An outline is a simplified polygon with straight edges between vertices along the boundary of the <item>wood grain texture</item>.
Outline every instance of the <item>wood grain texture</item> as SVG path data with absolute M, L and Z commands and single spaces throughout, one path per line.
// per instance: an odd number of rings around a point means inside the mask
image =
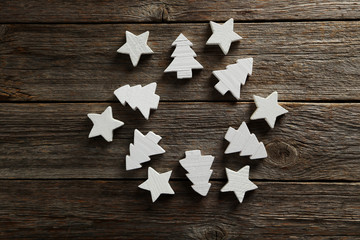
M 316 0 L 283 1 L 271 0 L 267 1 L 255 0 L 238 1 L 234 0 L 223 1 L 219 0 L 210 1 L 206 0 L 191 1 L 181 0 L 174 1 L 170 0 L 153 1 L 149 0 L 125 0 L 121 1 L 111 0 L 89 0 L 85 2 L 78 0 L 64 0 L 60 1 L 52 0 L 2 0 L 0 3 L 0 22 L 41 22 L 45 23 L 62 22 L 155 22 L 175 21 L 186 22 L 217 20 L 215 21 L 224 21 L 231 17 L 238 21 L 281 20 L 348 19 L 358 19 L 360 7 L 358 1 L 354 0 L 342 0 L 336 1 Z
M 360 35 L 359 0 L 344 1 L 308 0 L 290 1 L 262 0 L 228 1 L 116 0 L 1 0 L 0 6 L 0 239 L 277 239 L 360 239 L 360 134 Z M 146 84 L 157 81 L 161 101 L 158 110 L 151 113 L 150 120 L 146 121 L 140 114 L 120 105 L 113 94 L 114 90 L 123 85 Z M 202 153 L 214 155 L 212 186 L 207 197 L 201 197 L 191 189 L 191 185 L 178 161 L 183 158 L 186 150 L 200 149 Z M 242 88 L 240 104 L 229 94 L 222 96 L 213 88 L 217 81 L 210 73 L 245 57 L 254 57 L 254 73 Z M 253 161 L 235 154 L 223 155 L 227 145 L 224 136 L 229 126 L 238 127 L 242 121 L 247 121 L 250 129 L 266 146 L 269 155 L 266 159 Z M 177 80 L 175 74 L 163 74 L 164 69 L 171 63 L 172 43 L 181 31 L 193 42 L 198 61 L 206 68 L 195 72 L 192 80 Z M 144 133 L 153 131 L 163 137 L 160 143 L 167 153 L 154 157 L 139 170 L 125 171 L 125 158 L 136 127 Z M 282 104 L 290 112 L 279 118 L 273 130 L 262 120 L 248 121 L 255 108 L 252 98 L 253 93 L 264 97 L 277 89 Z M 260 188 L 246 194 L 243 204 L 239 204 L 233 193 L 219 193 L 225 182 L 225 167 L 237 170 L 247 164 L 251 166 L 250 177 Z M 224 21 L 231 17 L 236 20 L 235 29 L 243 38 L 240 43 L 233 43 L 228 55 L 224 56 L 218 46 L 204 46 L 211 33 L 208 20 Z M 109 104 L 113 107 L 114 117 L 125 122 L 125 127 L 115 130 L 113 143 L 108 143 L 100 137 L 87 139 L 92 124 L 85 114 L 92 112 L 101 113 Z M 156 52 L 151 56 L 143 56 L 137 68 L 133 68 L 127 55 L 116 54 L 116 50 L 125 43 L 125 30 L 138 34 L 150 30 L 149 46 Z M 173 170 L 171 185 L 177 194 L 170 196 L 162 196 L 152 205 L 150 193 L 136 187 L 146 179 L 148 165 L 160 172 Z
M 254 69 L 253 74 L 241 89 L 241 100 L 252 100 L 252 94 L 265 96 L 277 89 L 281 100 L 360 100 L 360 55 L 360 35 L 358 34 L 359 22 L 322 22 L 318 23 L 283 23 L 237 24 L 235 27 L 245 40 L 233 45 L 228 56 L 224 56 L 218 46 L 204 46 L 211 31 L 208 24 L 155 25 L 151 24 L 133 25 L 122 24 L 112 25 L 3 25 L 0 49 L 0 99 L 4 101 L 116 101 L 112 91 L 124 84 L 146 84 L 156 81 L 158 85 L 157 93 L 163 101 L 210 101 L 236 100 L 229 94 L 223 96 L 214 89 L 217 79 L 210 73 L 214 70 L 224 69 L 226 65 L 235 63 L 237 58 L 254 57 Z M 173 59 L 169 57 L 174 49 L 169 45 L 181 31 L 194 43 L 194 50 L 198 55 L 197 60 L 204 65 L 204 70 L 194 72 L 193 80 L 177 80 L 175 74 L 163 72 Z M 125 42 L 125 30 L 129 30 L 137 34 L 150 29 L 149 45 L 156 53 L 151 56 L 142 56 L 138 67 L 133 68 L 128 55 L 117 54 L 115 50 Z
M 192 191 L 189 183 L 180 181 L 170 182 L 176 194 L 171 196 L 161 196 L 157 202 L 151 204 L 150 193 L 136 187 L 143 181 L 60 181 L 56 180 L 42 181 L 2 181 L 0 191 L 0 239 L 18 238 L 39 239 L 184 239 L 261 239 L 288 239 L 292 238 L 313 239 L 357 239 L 360 234 L 359 222 L 360 216 L 360 183 L 297 183 L 255 182 L 260 188 L 247 194 L 242 204 L 238 204 L 234 193 L 219 193 L 225 182 L 213 182 L 208 196 L 204 198 Z
M 360 100 L 360 47 L 359 22 L 304 22 L 300 23 L 276 23 L 236 24 L 235 29 L 245 39 L 233 44 L 228 55 L 225 57 L 218 46 L 205 46 L 205 42 L 211 34 L 209 24 L 196 24 L 156 25 L 152 24 L 60 25 L 2 25 L 0 41 L 0 101 L 116 101 L 112 91 L 125 84 L 143 84 L 158 82 L 157 92 L 163 101 L 219 101 L 236 100 L 229 93 L 223 96 L 213 88 L 217 81 L 212 74 L 213 70 L 223 69 L 229 64 L 235 63 L 238 58 L 254 57 L 254 70 L 252 75 L 241 89 L 241 100 L 252 100 L 253 94 L 266 96 L 276 89 L 279 93 L 279 98 L 286 101 L 301 100 Z M 194 77 L 189 80 L 177 80 L 174 73 L 162 73 L 172 60 L 170 56 L 173 50 L 171 44 L 181 31 L 195 44 L 193 48 L 198 55 L 197 60 L 204 66 L 204 70 L 194 70 Z M 118 54 L 115 50 L 125 42 L 125 29 L 137 34 L 150 30 L 149 46 L 154 50 L 155 54 L 141 57 L 139 65 L 133 69 L 128 55 Z
M 288 103 L 282 104 L 290 112 L 278 119 L 274 129 L 270 129 L 264 120 L 248 121 L 255 108 L 254 103 L 160 103 L 159 108 L 150 115 L 150 119 L 146 121 L 139 112 L 133 112 L 129 106 L 124 107 L 119 103 L 112 104 L 114 117 L 126 123 L 123 127 L 115 131 L 113 142 L 108 143 L 100 137 L 91 139 L 87 138 L 92 126 L 91 121 L 86 117 L 87 113 L 100 113 L 109 105 L 105 103 L 58 103 L 41 104 L 29 103 L 25 104 L 3 103 L 0 107 L 0 166 L 1 178 L 114 178 L 118 179 L 145 178 L 147 174 L 147 167 L 151 166 L 161 172 L 173 170 L 173 178 L 186 179 L 184 170 L 178 161 L 184 157 L 184 151 L 200 149 L 204 155 L 210 154 L 214 156 L 212 180 L 226 177 L 224 168 L 239 169 L 246 164 L 251 165 L 251 175 L 254 179 L 273 180 L 341 180 L 360 181 L 359 117 L 360 104 L 321 104 Z M 248 122 L 249 129 L 265 144 L 269 157 L 263 160 L 251 160 L 247 157 L 240 157 L 236 154 L 223 155 L 228 143 L 223 139 L 229 126 L 238 127 L 242 121 Z M 150 130 L 163 137 L 160 143 L 167 153 L 151 158 L 154 160 L 144 164 L 142 169 L 131 171 L 125 171 L 125 157 L 129 152 L 129 145 L 133 140 L 133 132 L 136 127 L 145 134 Z

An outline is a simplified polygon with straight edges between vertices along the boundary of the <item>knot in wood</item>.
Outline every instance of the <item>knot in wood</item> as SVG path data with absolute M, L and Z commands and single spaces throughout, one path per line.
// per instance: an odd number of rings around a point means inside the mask
M 298 152 L 295 147 L 287 143 L 279 141 L 278 141 L 267 144 L 266 147 L 268 153 L 268 157 L 266 159 L 267 162 L 271 163 L 271 164 L 281 168 L 285 168 L 293 165 L 297 163 L 298 159 Z
M 169 16 L 167 6 L 164 4 L 159 4 L 161 5 L 155 4 L 151 4 L 144 7 L 143 7 L 142 11 L 144 11 L 144 15 L 149 16 L 149 17 L 152 21 L 159 22 L 165 22 L 169 20 Z
M 162 22 L 168 22 L 170 19 L 169 13 L 168 9 L 166 5 L 162 5 L 161 10 L 162 8 Z
M 6 25 L 0 25 L 0 41 L 4 40 L 5 36 L 7 32 L 7 28 L 8 29 Z
M 226 235 L 226 233 L 224 229 L 218 226 L 215 227 L 211 228 L 210 228 L 205 231 L 204 236 L 205 238 L 203 239 L 212 240 L 221 240 L 225 239 Z
M 227 235 L 227 234 L 224 228 L 220 226 L 214 225 L 216 226 L 207 226 L 197 227 L 193 229 L 194 231 L 191 235 L 190 237 L 193 239 L 206 240 L 222 240 L 226 239 Z

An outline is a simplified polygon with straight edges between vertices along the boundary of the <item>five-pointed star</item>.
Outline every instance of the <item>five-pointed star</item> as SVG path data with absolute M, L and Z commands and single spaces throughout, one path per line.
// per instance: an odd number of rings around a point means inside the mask
M 148 47 L 147 42 L 149 35 L 149 31 L 143 33 L 137 36 L 132 33 L 128 31 L 126 31 L 126 43 L 116 51 L 119 53 L 125 54 L 129 54 L 132 62 L 133 66 L 136 67 L 142 54 L 153 54 L 153 52 L 149 46 Z
M 219 24 L 212 21 L 210 21 L 210 25 L 213 32 L 213 33 L 206 43 L 206 45 L 219 45 L 225 56 L 227 54 L 230 48 L 232 42 L 242 39 L 242 37 L 233 31 L 234 24 L 234 20 L 231 18 L 228 20 L 223 24 Z
M 170 185 L 168 181 L 169 181 L 172 171 L 165 172 L 160 174 L 152 168 L 150 166 L 148 169 L 148 179 L 140 185 L 138 187 L 151 192 L 152 200 L 154 202 L 156 201 L 158 197 L 162 194 L 174 194 L 174 192 Z
M 89 134 L 89 138 L 95 137 L 100 135 L 106 140 L 110 143 L 113 139 L 113 130 L 124 125 L 124 123 L 120 121 L 113 118 L 112 113 L 112 109 L 110 105 L 103 113 L 99 114 L 90 113 L 87 115 L 93 123 L 94 124 L 92 129 Z
M 224 192 L 233 191 L 238 199 L 240 203 L 242 203 L 245 193 L 252 190 L 257 189 L 257 186 L 249 180 L 249 173 L 250 167 L 247 165 L 236 172 L 226 168 L 226 172 L 228 180 L 228 182 L 221 190 L 221 192 Z
M 275 92 L 271 93 L 268 97 L 264 98 L 254 95 L 254 101 L 257 107 L 256 111 L 254 112 L 250 118 L 251 120 L 262 119 L 264 118 L 268 124 L 271 128 L 274 128 L 275 122 L 277 117 L 284 114 L 288 112 L 285 108 L 281 107 L 278 103 L 278 94 L 275 90 Z

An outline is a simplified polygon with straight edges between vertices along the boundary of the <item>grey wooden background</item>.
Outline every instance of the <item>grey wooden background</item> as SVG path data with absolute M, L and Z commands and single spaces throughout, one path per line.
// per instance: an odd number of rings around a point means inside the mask
M 360 239 L 360 30 L 360 7 L 358 1 L 300 1 L 250 0 L 208 1 L 80 0 L 1 0 L 0 8 L 0 239 L 7 239 L 299 239 Z M 213 166 L 212 187 L 208 196 L 204 198 L 193 192 L 183 170 L 178 162 L 184 155 L 185 150 L 201 149 L 203 154 L 211 154 L 216 157 Z M 227 144 L 223 138 L 228 126 L 238 127 L 242 121 L 247 121 L 250 129 L 265 143 L 269 157 L 263 160 L 253 161 L 235 154 L 225 156 L 223 152 Z M 147 122 L 140 114 L 116 101 L 113 91 L 124 84 L 146 84 L 154 81 L 158 83 L 157 93 L 162 97 L 158 110 L 153 112 Z M 230 95 L 221 96 L 213 87 L 217 81 L 211 74 L 211 70 L 222 69 L 240 57 L 254 57 L 254 72 L 243 88 L 239 103 Z M 125 172 L 124 161 L 136 127 L 144 133 L 151 130 L 163 137 L 161 144 L 168 153 L 155 157 L 140 170 Z M 204 70 L 196 72 L 191 80 L 177 80 L 174 74 L 162 74 L 171 61 L 172 43 L 181 31 L 191 40 Z M 270 130 L 264 121 L 249 121 L 249 117 L 255 109 L 252 99 L 253 93 L 264 97 L 275 90 L 279 91 L 280 103 L 290 112 L 277 121 L 275 129 Z M 239 205 L 234 194 L 218 192 L 226 181 L 224 168 L 238 169 L 247 164 L 251 166 L 250 178 L 259 186 L 258 190 L 248 193 L 243 203 Z M 242 42 L 233 44 L 228 56 L 224 56 L 217 46 L 204 46 L 211 33 L 208 20 L 225 21 L 231 16 L 236 20 L 235 29 L 243 38 Z M 109 104 L 113 107 L 114 117 L 125 122 L 125 126 L 115 131 L 113 143 L 108 143 L 101 138 L 87 139 L 92 124 L 85 114 L 92 112 L 101 113 Z M 150 30 L 149 46 L 156 52 L 151 56 L 143 56 L 137 68 L 132 67 L 128 56 L 117 54 L 116 49 L 125 43 L 125 30 L 138 34 Z M 177 193 L 173 196 L 162 196 L 152 205 L 149 192 L 136 188 L 146 178 L 148 165 L 161 172 L 173 170 L 171 185 Z

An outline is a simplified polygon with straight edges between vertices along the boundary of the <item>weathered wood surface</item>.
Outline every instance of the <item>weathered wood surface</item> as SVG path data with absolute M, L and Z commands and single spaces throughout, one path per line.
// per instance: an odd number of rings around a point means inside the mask
M 251 174 L 255 179 L 272 180 L 341 180 L 360 181 L 359 117 L 360 104 L 286 103 L 282 105 L 290 111 L 278 120 L 275 127 L 272 131 L 263 120 L 249 121 L 249 117 L 255 109 L 255 103 L 160 103 L 159 109 L 152 113 L 149 120 L 145 120 L 139 112 L 135 112 L 128 106 L 124 107 L 119 103 L 111 103 L 115 118 L 125 122 L 125 126 L 114 132 L 114 142 L 108 143 L 100 137 L 91 139 L 87 138 L 93 124 L 86 115 L 91 112 L 100 113 L 107 107 L 108 103 L 52 103 L 46 104 L 28 103 L 24 104 L 14 103 L 2 103 L 0 107 L 0 166 L 1 178 L 115 178 L 120 179 L 143 178 L 147 176 L 147 167 L 151 166 L 160 171 L 174 170 L 173 178 L 186 179 L 185 172 L 178 163 L 187 150 L 201 149 L 203 154 L 215 155 L 213 179 L 225 178 L 225 167 L 237 169 L 246 164 L 252 165 Z M 224 155 L 223 153 L 228 143 L 223 138 L 229 126 L 238 127 L 243 120 L 249 122 L 249 128 L 266 146 L 269 157 L 263 160 L 251 160 L 247 157 L 239 157 L 238 154 Z M 163 137 L 160 144 L 167 152 L 162 155 L 155 157 L 140 170 L 125 171 L 125 157 L 129 150 L 129 145 L 133 140 L 133 132 L 136 127 L 145 134 L 151 130 Z
M 205 46 L 205 41 L 212 34 L 208 24 L 192 24 L 160 25 L 148 24 L 62 25 L 2 25 L 0 43 L 0 100 L 5 101 L 116 101 L 112 91 L 124 84 L 144 84 L 156 81 L 158 85 L 157 93 L 166 101 L 213 101 L 236 100 L 229 94 L 224 97 L 213 88 L 217 81 L 210 73 L 214 70 L 224 69 L 226 65 L 235 63 L 237 58 L 254 56 L 254 71 L 241 92 L 241 100 L 252 100 L 253 94 L 266 96 L 276 89 L 279 93 L 280 99 L 289 101 L 296 100 L 360 100 L 360 45 L 359 22 L 303 22 L 301 23 L 252 23 L 236 24 L 235 28 L 244 39 L 239 43 L 233 44 L 229 54 L 225 57 L 218 46 Z M 195 72 L 193 80 L 177 80 L 175 74 L 162 73 L 172 60 L 170 56 L 173 50 L 171 44 L 181 31 L 194 43 L 194 49 L 198 55 L 197 60 L 204 65 L 204 70 Z M 150 34 L 149 44 L 156 54 L 142 57 L 138 67 L 133 68 L 128 55 L 119 54 L 115 51 L 125 42 L 125 30 L 129 30 L 137 34 L 149 30 Z
M 170 181 L 176 195 L 162 195 L 156 203 L 151 203 L 149 192 L 137 188 L 142 180 L 132 181 L 65 181 L 51 180 L 47 181 L 1 180 L 0 185 L 0 239 L 6 239 L 26 237 L 28 239 L 158 239 L 288 239 L 358 239 L 360 232 L 359 224 L 360 214 L 360 183 L 301 183 L 255 182 L 260 188 L 247 194 L 243 203 L 239 205 L 233 193 L 219 193 L 225 182 L 213 182 L 208 196 L 204 198 L 195 193 L 188 182 Z
M 48 23 L 55 22 L 155 22 L 179 21 L 181 22 L 188 21 L 193 22 L 214 20 L 219 21 L 223 21 L 231 17 L 238 21 L 281 20 L 347 19 L 359 19 L 360 4 L 357 0 L 342 0 L 338 1 L 315 0 L 282 1 L 274 0 L 265 1 L 259 0 L 249 0 L 245 1 L 231 0 L 226 1 L 218 0 L 211 1 L 205 0 L 190 1 L 180 0 L 175 1 L 171 0 L 152 1 L 150 0 L 125 0 L 121 1 L 111 0 L 89 0 L 85 2 L 78 0 L 64 0 L 60 1 L 52 0 L 2 0 L 0 3 L 0 22 L 44 22 Z
M 252 0 L 207 1 L 139 0 L 128 1 L 100 0 L 79 1 L 67 0 L 2 0 L 0 6 L 0 120 L 0 239 L 277 239 L 360 239 L 360 146 L 360 67 L 359 1 L 302 0 L 298 1 Z M 120 105 L 112 94 L 114 90 L 124 84 L 145 84 L 157 81 L 161 102 L 158 110 L 152 113 L 148 122 L 140 114 Z M 204 153 L 216 156 L 213 166 L 212 187 L 208 196 L 203 199 L 193 191 L 178 161 L 184 157 L 184 151 L 199 149 Z M 254 57 L 254 71 L 241 92 L 241 103 L 234 103 L 232 95 L 221 96 L 213 87 L 217 82 L 210 72 L 224 68 L 241 57 Z M 227 143 L 223 138 L 228 127 L 238 127 L 242 121 L 247 121 L 250 129 L 266 146 L 269 158 L 253 161 L 235 154 L 223 155 Z M 124 161 L 136 127 L 144 133 L 151 130 L 163 137 L 161 144 L 168 153 L 155 157 L 140 170 L 126 171 Z M 198 61 L 206 68 L 196 72 L 190 81 L 176 80 L 175 75 L 162 73 L 171 61 L 172 43 L 181 31 L 194 43 Z M 266 96 L 274 90 L 278 90 L 282 105 L 290 111 L 277 121 L 275 129 L 270 130 L 264 121 L 249 121 L 250 114 L 255 110 L 252 94 Z M 260 188 L 247 194 L 242 205 L 232 193 L 219 193 L 225 182 L 225 166 L 235 170 L 246 164 L 251 165 L 250 177 Z M 204 46 L 211 33 L 208 20 L 226 21 L 230 16 L 236 20 L 235 30 L 244 38 L 240 43 L 234 43 L 228 55 L 224 56 L 218 46 Z M 92 139 L 87 138 L 92 125 L 86 114 L 90 112 L 100 113 L 110 104 L 113 108 L 115 117 L 125 122 L 125 126 L 115 131 L 113 143 L 108 143 L 100 137 Z M 116 50 L 124 43 L 126 29 L 137 34 L 150 30 L 149 46 L 156 52 L 152 56 L 143 56 L 137 68 L 132 67 L 128 56 L 117 54 Z M 176 192 L 175 196 L 162 196 L 152 205 L 149 192 L 136 188 L 147 176 L 146 170 L 149 165 L 161 172 L 173 170 L 171 185 Z

